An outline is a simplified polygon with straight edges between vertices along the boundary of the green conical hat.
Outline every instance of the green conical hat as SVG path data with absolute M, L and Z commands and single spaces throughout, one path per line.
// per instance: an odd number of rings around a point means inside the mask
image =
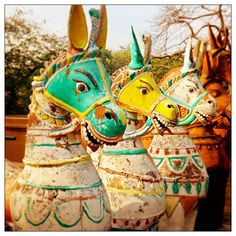
M 131 36 L 130 43 L 131 57 L 131 61 L 128 67 L 131 69 L 139 69 L 143 67 L 143 57 L 140 50 L 135 34 L 132 25 L 131 28 Z

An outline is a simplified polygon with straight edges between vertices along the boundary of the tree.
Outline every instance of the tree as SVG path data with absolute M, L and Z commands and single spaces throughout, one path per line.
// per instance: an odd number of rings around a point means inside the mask
M 159 53 L 165 54 L 182 50 L 188 37 L 190 36 L 195 39 L 204 39 L 207 35 L 207 27 L 209 23 L 213 29 L 220 30 L 224 33 L 224 28 L 226 25 L 231 33 L 231 5 L 165 5 L 162 9 L 160 16 L 156 16 L 152 19 L 153 37 L 153 41 Z
M 120 50 L 117 51 L 105 50 L 105 52 L 103 52 L 103 62 L 106 69 L 108 73 L 109 74 L 111 75 L 112 74 L 118 69 L 124 66 L 127 66 L 130 62 L 130 51 L 129 46 L 125 47 L 120 47 Z
M 159 83 L 160 79 L 172 69 L 175 68 L 184 66 L 183 65 L 183 52 L 178 52 L 171 55 L 164 56 L 160 57 L 153 57 L 152 60 L 152 72 L 156 82 Z
M 22 9 L 18 8 L 12 16 L 6 17 L 5 24 L 5 114 L 28 114 L 28 106 L 30 102 L 32 76 L 39 75 L 40 71 L 51 59 L 57 55 L 60 50 L 66 46 L 64 38 L 59 38 L 54 34 L 45 33 L 37 23 L 27 21 L 27 14 Z
M 169 71 L 174 68 L 179 67 L 183 65 L 183 52 L 178 52 L 171 55 L 156 57 L 158 56 L 152 56 L 151 58 L 152 64 L 152 68 L 151 70 L 156 81 L 158 83 L 163 76 Z M 119 50 L 114 52 L 110 50 L 106 50 L 103 54 L 103 62 L 108 73 L 108 74 L 112 75 L 116 70 L 123 67 L 123 66 L 127 66 L 130 62 L 130 51 L 129 47 L 123 47 Z

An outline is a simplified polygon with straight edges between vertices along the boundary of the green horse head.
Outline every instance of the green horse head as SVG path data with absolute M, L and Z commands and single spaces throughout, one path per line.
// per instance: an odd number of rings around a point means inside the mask
M 107 31 L 107 19 L 105 6 L 101 6 L 100 11 L 93 9 L 89 11 L 92 21 L 92 25 L 89 42 L 88 41 L 86 21 L 82 6 L 71 6 L 68 26 L 69 30 L 69 43 L 67 56 L 61 59 L 56 60 L 43 74 L 38 80 L 44 88 L 44 95 L 55 104 L 71 112 L 76 119 L 79 127 L 81 127 L 81 137 L 85 144 L 93 148 L 97 147 L 105 143 L 116 143 L 124 133 L 126 126 L 126 120 L 124 112 L 117 105 L 111 93 L 111 80 L 105 69 L 101 59 L 101 53 L 105 46 Z

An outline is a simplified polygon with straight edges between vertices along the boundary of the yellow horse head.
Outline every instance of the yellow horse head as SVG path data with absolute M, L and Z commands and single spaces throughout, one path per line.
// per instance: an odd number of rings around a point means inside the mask
M 164 126 L 172 126 L 176 123 L 178 116 L 178 107 L 172 102 L 168 99 L 163 96 L 159 90 L 152 74 L 150 71 L 150 66 L 149 62 L 150 50 L 151 43 L 150 36 L 144 38 L 146 43 L 145 54 L 144 59 L 141 53 L 134 33 L 133 29 L 132 27 L 131 48 L 131 62 L 128 67 L 124 67 L 116 71 L 113 75 L 114 81 L 113 79 L 112 90 L 114 95 L 116 96 L 118 104 L 127 111 L 145 115 L 151 118 L 154 125 L 162 134 Z

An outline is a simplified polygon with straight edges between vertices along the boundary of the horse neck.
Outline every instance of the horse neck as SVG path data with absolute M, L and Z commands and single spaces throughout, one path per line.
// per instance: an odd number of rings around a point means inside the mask
M 158 153 L 162 151 L 166 155 L 173 153 L 179 154 L 187 152 L 188 155 L 191 152 L 196 153 L 197 151 L 192 139 L 189 136 L 188 129 L 184 126 L 181 126 L 177 127 L 170 127 L 169 129 L 171 130 L 171 134 L 164 133 L 164 135 L 162 136 L 156 133 L 154 135 L 151 144 L 149 148 L 149 151 L 151 155 Z
M 28 127 L 32 127 L 36 128 L 45 127 L 53 129 L 57 126 L 64 125 L 68 124 L 70 121 L 70 112 L 58 106 L 53 102 L 48 99 L 48 98 L 44 96 L 43 91 L 42 89 L 37 90 L 33 90 L 33 93 L 31 99 L 31 103 L 29 107 L 30 111 L 30 112 L 28 116 Z
M 104 150 L 108 150 L 112 149 L 117 150 L 128 150 L 139 149 L 143 151 L 144 151 L 145 148 L 142 142 L 140 137 L 137 137 L 129 139 L 119 142 L 117 145 L 113 146 L 108 146 L 104 145 Z M 127 118 L 127 124 L 126 128 L 125 133 L 126 134 L 130 132 L 133 132 L 138 129 L 138 126 L 137 113 L 129 112 L 127 110 L 126 114 L 127 114 L 126 120 Z
M 42 91 L 33 91 L 33 94 L 31 98 L 30 112 L 28 116 L 28 124 L 26 137 L 26 141 L 24 161 L 26 163 L 40 163 L 46 165 L 49 163 L 54 163 L 66 161 L 71 160 L 78 157 L 87 155 L 87 153 L 82 146 L 80 142 L 80 137 L 78 132 L 73 132 L 63 135 L 52 136 L 51 133 L 57 129 L 63 129 L 63 127 L 70 124 L 70 114 L 65 110 L 57 106 L 44 96 Z

